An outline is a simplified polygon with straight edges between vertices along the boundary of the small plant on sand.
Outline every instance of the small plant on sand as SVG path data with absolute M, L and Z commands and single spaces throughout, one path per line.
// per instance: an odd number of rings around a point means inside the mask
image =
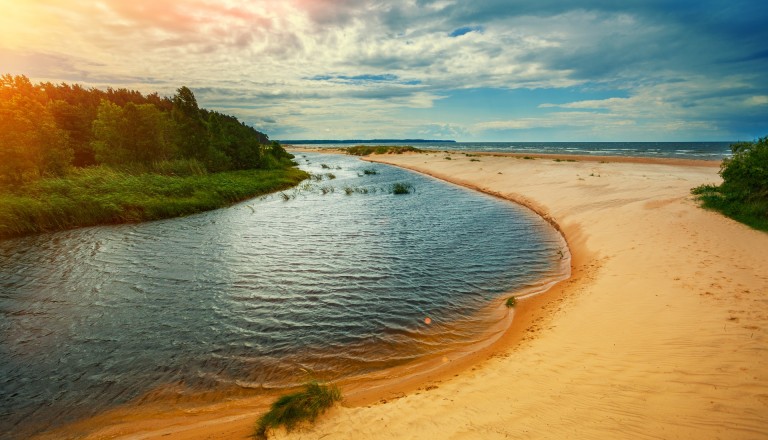
M 258 420 L 255 435 L 256 439 L 266 439 L 268 430 L 283 426 L 289 431 L 302 422 L 314 422 L 316 418 L 343 398 L 338 387 L 313 381 L 306 384 L 304 390 L 299 392 L 282 396 L 273 403 L 269 411 Z
M 452 160 L 452 157 L 449 156 L 445 156 L 444 159 L 447 160 Z
M 410 183 L 405 183 L 397 182 L 399 183 L 394 183 L 391 188 L 391 193 L 397 195 L 408 194 L 412 192 L 414 188 L 413 187 Z
M 324 169 L 328 169 L 332 168 L 328 165 L 324 163 L 322 165 L 321 163 L 321 168 Z
M 325 176 L 330 180 L 336 179 L 336 175 L 332 173 L 326 173 Z
M 378 173 L 378 171 L 376 169 L 372 168 L 368 168 L 363 170 L 363 174 L 366 175 L 377 175 Z
M 512 296 L 507 299 L 505 305 L 506 303 L 506 307 L 510 308 L 514 308 L 515 307 L 517 302 L 516 297 Z

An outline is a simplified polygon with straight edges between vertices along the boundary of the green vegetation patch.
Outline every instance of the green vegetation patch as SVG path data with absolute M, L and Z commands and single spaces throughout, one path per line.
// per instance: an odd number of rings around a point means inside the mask
M 360 145 L 356 146 L 350 147 L 344 149 L 348 155 L 365 156 L 372 154 L 401 154 L 405 152 L 420 152 L 423 150 L 410 146 L 369 146 Z
M 256 438 L 265 439 L 269 430 L 282 426 L 289 431 L 301 423 L 307 422 L 312 423 L 324 412 L 342 399 L 340 390 L 335 386 L 322 384 L 314 381 L 305 385 L 305 389 L 299 392 L 282 396 L 273 403 L 269 411 L 258 420 L 255 434 Z
M 391 189 L 392 194 L 399 195 L 408 194 L 415 190 L 412 184 L 408 183 L 397 182 L 397 183 L 392 184 Z
M 512 296 L 507 299 L 505 305 L 509 308 L 513 308 L 516 306 L 517 302 L 516 297 Z
M 764 137 L 754 142 L 741 142 L 730 145 L 734 156 L 723 160 L 719 173 L 723 180 L 722 185 L 702 185 L 691 190 L 705 208 L 714 210 L 756 229 L 768 232 L 768 137 Z
M 292 187 L 308 177 L 307 173 L 296 168 L 243 170 L 206 174 L 199 174 L 194 164 L 186 163 L 186 176 L 173 176 L 147 172 L 139 173 L 118 170 L 105 166 L 77 169 L 63 177 L 39 179 L 20 186 L 0 189 L 0 238 L 93 225 L 126 223 L 160 219 L 187 215 L 230 205 L 241 200 Z M 183 169 L 185 164 L 176 164 Z

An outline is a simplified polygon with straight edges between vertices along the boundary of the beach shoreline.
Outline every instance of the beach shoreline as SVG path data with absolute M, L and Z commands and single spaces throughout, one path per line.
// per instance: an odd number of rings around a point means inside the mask
M 716 214 L 700 210 L 681 189 L 717 180 L 716 170 L 719 164 L 708 161 L 694 163 L 646 158 L 620 161 L 581 156 L 576 163 L 561 157 L 535 155 L 535 160 L 521 160 L 523 155 L 478 154 L 476 164 L 464 153 L 430 152 L 398 155 L 369 156 L 367 160 L 393 164 L 522 204 L 532 209 L 561 231 L 571 252 L 571 276 L 543 294 L 521 301 L 511 326 L 492 350 L 473 353 L 466 364 L 444 374 L 400 380 L 400 386 L 357 395 L 352 391 L 344 407 L 335 409 L 312 428 L 291 433 L 290 438 L 397 438 L 402 435 L 421 436 L 484 438 L 482 430 L 466 431 L 466 425 L 482 423 L 494 432 L 519 433 L 520 426 L 510 423 L 509 416 L 492 420 L 477 411 L 509 404 L 510 395 L 516 401 L 528 401 L 528 410 L 539 409 L 538 400 L 530 397 L 531 391 L 541 391 L 540 381 L 529 376 L 545 376 L 558 382 L 580 370 L 579 362 L 558 360 L 556 367 L 540 368 L 544 353 L 574 346 L 572 340 L 565 344 L 558 328 L 568 326 L 577 337 L 586 337 L 574 324 L 574 313 L 593 311 L 596 321 L 605 320 L 605 303 L 602 309 L 583 297 L 603 292 L 602 286 L 611 275 L 616 240 L 621 228 L 611 225 L 612 241 L 595 243 L 595 227 L 589 220 L 605 223 L 605 215 L 595 218 L 595 209 L 621 208 L 621 204 L 639 204 L 641 209 L 662 210 L 682 207 L 687 215 L 696 212 L 707 221 L 727 228 L 730 234 L 745 235 L 752 248 L 768 242 L 765 237 Z M 203 418 L 177 416 L 144 423 L 141 436 L 124 432 L 116 438 L 245 438 L 252 433 L 257 412 L 246 416 L 244 402 L 229 402 L 226 411 L 212 410 Z M 621 197 L 614 200 L 585 200 L 600 195 L 628 192 L 641 192 L 642 197 Z M 584 430 L 584 437 L 617 434 L 603 425 Z M 757 293 L 765 288 L 766 278 L 753 275 L 749 280 Z M 750 419 L 753 434 L 768 432 L 765 424 Z M 556 438 L 567 431 L 555 429 L 548 434 L 542 431 L 531 437 Z M 616 191 L 614 186 L 642 184 L 644 179 L 652 180 L 652 185 Z M 515 422 L 526 421 L 525 428 L 537 426 L 530 413 L 527 419 L 519 415 L 512 416 Z M 762 375 L 757 382 L 756 400 L 765 390 L 766 378 Z M 591 375 L 585 382 L 593 392 L 601 386 Z M 685 174 L 685 183 L 669 184 L 676 180 L 671 170 Z M 631 228 L 637 212 L 621 215 Z M 106 430 L 101 428 L 85 438 L 104 438 Z M 744 324 L 756 331 L 764 338 L 765 326 Z M 570 420 L 564 427 L 583 427 L 585 421 Z M 503 380 L 511 371 L 520 374 L 521 379 Z M 655 314 L 641 313 L 642 317 L 653 322 Z M 609 185 L 597 182 L 602 175 L 610 179 Z M 652 418 L 652 422 L 669 430 L 670 426 Z M 757 321 L 768 319 L 765 315 L 753 314 Z M 454 404 L 429 404 L 448 399 Z M 578 192 L 583 198 L 569 201 Z M 693 289 L 706 300 L 708 295 Z M 682 433 L 701 432 L 690 428 Z M 615 276 L 627 271 L 613 270 Z M 247 411 L 256 411 L 252 404 Z M 483 395 L 481 402 L 475 394 Z

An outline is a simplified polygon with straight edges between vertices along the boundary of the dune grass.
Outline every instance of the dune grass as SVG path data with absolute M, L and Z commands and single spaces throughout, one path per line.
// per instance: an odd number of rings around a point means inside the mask
M 183 176 L 144 172 L 121 171 L 104 166 L 76 170 L 64 177 L 43 179 L 17 187 L 4 188 L 0 190 L 0 238 L 86 226 L 137 222 L 182 216 L 223 207 L 245 199 L 292 187 L 308 177 L 307 173 L 295 168 L 236 171 L 207 174 L 203 172 Z
M 283 426 L 289 431 L 298 425 L 307 422 L 312 423 L 324 412 L 342 399 L 340 390 L 335 386 L 312 381 L 306 384 L 303 391 L 282 396 L 275 401 L 268 412 L 261 416 L 257 423 L 255 437 L 259 439 L 266 439 L 268 430 Z

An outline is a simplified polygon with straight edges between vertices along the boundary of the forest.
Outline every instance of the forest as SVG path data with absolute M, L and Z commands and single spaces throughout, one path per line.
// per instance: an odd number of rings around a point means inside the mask
M 224 206 L 249 197 L 293 186 L 307 175 L 294 167 L 293 157 L 278 142 L 270 142 L 267 136 L 233 117 L 199 107 L 193 92 L 183 85 L 173 97 L 162 97 L 155 93 L 145 95 L 135 90 L 86 88 L 77 84 L 32 83 L 27 77 L 4 74 L 0 79 L 0 237 L 98 224 L 132 222 L 183 215 Z

